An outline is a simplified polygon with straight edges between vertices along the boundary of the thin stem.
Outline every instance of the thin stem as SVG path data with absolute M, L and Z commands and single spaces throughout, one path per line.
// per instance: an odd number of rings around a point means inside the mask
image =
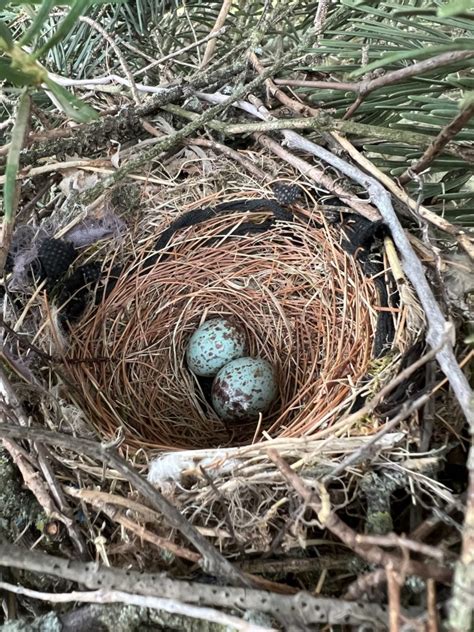
M 465 127 L 474 114 L 474 103 L 460 112 L 453 120 L 442 129 L 434 140 L 430 144 L 420 159 L 403 173 L 400 177 L 400 181 L 403 185 L 411 179 L 411 174 L 418 174 L 425 170 L 433 161 L 447 146 L 450 141 Z
M 3 274 L 6 259 L 9 249 L 14 226 L 14 222 L 18 203 L 20 187 L 16 180 L 19 167 L 20 153 L 23 148 L 28 127 L 31 103 L 31 99 L 28 88 L 25 88 L 20 97 L 15 122 L 12 133 L 11 141 L 6 164 L 4 190 L 4 212 L 0 242 L 0 275 Z

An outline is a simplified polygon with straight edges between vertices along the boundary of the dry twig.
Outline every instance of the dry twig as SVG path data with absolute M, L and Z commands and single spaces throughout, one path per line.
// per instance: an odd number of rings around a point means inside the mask
M 416 575 L 426 578 L 431 577 L 445 583 L 450 581 L 452 574 L 449 570 L 432 565 L 426 565 L 420 562 L 412 560 L 405 560 L 385 552 L 377 546 L 366 547 L 358 544 L 358 534 L 345 523 L 327 506 L 327 502 L 323 497 L 323 493 L 327 494 L 324 487 L 320 485 L 320 494 L 319 499 L 315 493 L 308 489 L 300 478 L 281 457 L 275 449 L 269 449 L 268 454 L 272 461 L 276 464 L 283 476 L 294 488 L 306 503 L 315 513 L 322 525 L 344 542 L 348 547 L 367 561 L 371 563 L 385 566 L 392 564 L 394 568 L 400 568 L 403 564 L 406 574 Z
M 277 632 L 274 628 L 263 627 L 226 614 L 211 608 L 192 606 L 173 599 L 165 599 L 157 597 L 139 595 L 112 589 L 107 590 L 103 589 L 85 592 L 73 591 L 69 593 L 48 593 L 30 589 L 0 581 L 0 589 L 19 595 L 24 595 L 32 598 L 59 604 L 71 602 L 104 604 L 121 603 L 164 611 L 227 626 L 232 629 L 242 632 Z
M 407 182 L 413 177 L 412 174 L 418 174 L 428 168 L 433 161 L 446 147 L 446 146 L 464 127 L 474 115 L 474 103 L 464 109 L 448 124 L 442 129 L 426 150 L 423 155 L 402 174 L 399 179 L 402 184 Z
M 274 80 L 276 84 L 299 87 L 303 86 L 322 89 L 329 89 L 355 92 L 358 96 L 356 100 L 346 113 L 344 118 L 348 118 L 353 115 L 365 98 L 373 91 L 405 80 L 414 76 L 418 76 L 444 66 L 449 65 L 474 56 L 473 51 L 450 51 L 413 64 L 400 69 L 389 72 L 379 77 L 372 79 L 365 79 L 358 82 L 311 81 L 302 80 L 280 79 Z
M 335 599 L 323 598 L 316 598 L 305 592 L 290 596 L 245 588 L 238 588 L 170 579 L 166 574 L 150 574 L 99 566 L 95 563 L 84 564 L 9 545 L 0 545 L 0 566 L 8 566 L 51 575 L 79 583 L 91 589 L 122 591 L 134 595 L 139 595 L 169 599 L 180 602 L 218 607 L 262 611 L 284 623 L 307 625 L 319 623 L 354 625 L 369 622 L 377 629 L 385 629 L 387 618 L 383 608 L 377 604 L 346 602 Z
M 4 438 L 16 437 L 64 447 L 79 453 L 86 453 L 115 469 L 128 480 L 131 485 L 145 497 L 152 506 L 160 512 L 171 526 L 177 529 L 190 541 L 195 545 L 202 555 L 202 566 L 210 573 L 217 577 L 226 577 L 229 581 L 243 585 L 250 585 L 247 577 L 235 568 L 199 533 L 163 495 L 144 479 L 123 459 L 112 448 L 105 444 L 99 444 L 94 441 L 73 437 L 63 434 L 30 428 L 25 428 L 8 424 L 0 424 L 0 436 Z
M 232 0 L 223 0 L 221 8 L 215 23 L 210 33 L 210 37 L 215 35 L 224 25 L 226 19 L 232 4 Z M 201 68 L 205 67 L 209 62 L 214 52 L 216 44 L 216 40 L 214 36 L 212 39 L 210 38 L 206 46 L 206 47 L 201 64 Z

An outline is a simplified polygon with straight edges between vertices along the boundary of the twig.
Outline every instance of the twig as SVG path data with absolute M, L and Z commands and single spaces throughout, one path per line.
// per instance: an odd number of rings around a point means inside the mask
M 474 103 L 463 110 L 448 124 L 442 129 L 426 150 L 421 158 L 413 164 L 401 175 L 399 179 L 402 184 L 407 182 L 412 178 L 411 174 L 418 174 L 425 170 L 441 152 L 445 149 L 447 145 L 468 122 L 474 114 Z
M 392 547 L 398 547 L 402 549 L 407 549 L 420 554 L 431 557 L 439 561 L 443 561 L 444 555 L 442 549 L 412 540 L 406 537 L 400 536 L 394 533 L 384 535 L 358 535 L 357 540 L 360 544 L 369 546 L 372 545 Z
M 426 589 L 427 595 L 426 599 L 427 605 L 427 632 L 438 632 L 439 627 L 438 626 L 437 600 L 436 597 L 436 586 L 435 582 L 430 578 L 427 582 Z
M 319 0 L 317 9 L 314 21 L 314 29 L 317 36 L 318 41 L 321 34 L 322 34 L 327 13 L 328 10 L 329 0 Z
M 201 555 L 177 545 L 165 538 L 159 536 L 141 526 L 121 513 L 114 505 L 120 504 L 127 507 L 128 510 L 144 511 L 153 514 L 154 520 L 162 519 L 160 515 L 137 503 L 135 503 L 129 499 L 116 496 L 103 492 L 92 490 L 78 489 L 66 486 L 64 491 L 70 496 L 81 499 L 90 504 L 95 508 L 107 514 L 111 520 L 120 524 L 137 535 L 140 538 L 149 542 L 161 550 L 165 550 L 176 556 L 196 563 L 201 560 Z
M 200 534 L 164 496 L 130 467 L 127 462 L 118 455 L 116 451 L 106 445 L 97 442 L 48 431 L 5 424 L 0 424 L 0 436 L 6 438 L 16 437 L 64 447 L 80 454 L 86 453 L 117 470 L 134 487 L 147 499 L 151 506 L 160 512 L 171 526 L 179 530 L 200 552 L 203 558 L 202 563 L 205 570 L 217 577 L 224 577 L 233 582 L 244 585 L 249 585 L 249 581 L 246 576 L 232 566 L 208 541 L 205 537 Z
M 428 326 L 426 337 L 428 344 L 433 348 L 442 347 L 436 354 L 436 358 L 442 370 L 448 379 L 451 387 L 474 434 L 474 411 L 472 405 L 472 390 L 454 355 L 452 343 L 443 341 L 449 326 L 434 296 L 426 277 L 421 263 L 416 255 L 404 230 L 393 208 L 389 193 L 382 187 L 378 181 L 363 172 L 353 165 L 291 131 L 283 132 L 287 144 L 293 148 L 305 150 L 317 156 L 355 181 L 367 190 L 373 203 L 378 209 L 391 232 L 393 240 L 401 254 L 404 271 L 415 290 L 426 315 Z
M 440 54 L 429 59 L 418 62 L 400 69 L 388 72 L 382 76 L 372 79 L 353 82 L 320 81 L 292 79 L 273 79 L 274 83 L 278 85 L 284 85 L 296 87 L 308 87 L 320 89 L 326 89 L 346 91 L 351 91 L 364 96 L 377 89 L 384 87 L 413 76 L 418 76 L 425 72 L 429 72 L 437 68 L 470 58 L 474 56 L 473 51 L 455 51 Z
M 348 586 L 344 598 L 351 600 L 358 599 L 363 595 L 368 593 L 370 589 L 375 587 L 386 581 L 386 575 L 382 568 L 377 570 L 361 575 L 352 583 Z M 407 537 L 412 541 L 421 540 L 429 536 L 433 531 L 440 524 L 441 520 L 439 517 L 430 516 L 410 533 Z M 452 512 L 460 510 L 460 502 L 447 507 L 448 512 Z M 428 582 L 435 583 L 429 579 Z
M 73 87 L 77 89 L 90 90 L 100 87 L 111 86 L 110 88 L 103 91 L 112 92 L 116 92 L 120 91 L 119 86 L 110 85 L 116 83 L 125 86 L 131 89 L 133 88 L 138 92 L 142 92 L 152 94 L 165 94 L 167 89 L 160 86 L 147 85 L 140 83 L 131 83 L 129 79 L 125 78 L 113 73 L 101 77 L 86 79 L 72 79 L 59 75 L 49 72 L 49 76 L 62 86 Z
M 332 131 L 329 135 L 331 141 L 335 141 L 359 164 L 369 173 L 373 175 L 402 202 L 425 219 L 442 230 L 455 237 L 461 246 L 474 261 L 474 246 L 462 228 L 454 226 L 444 218 L 424 207 L 420 206 L 418 202 L 410 199 L 407 193 L 390 178 L 378 169 L 347 140 L 336 131 Z M 283 104 L 303 116 L 319 117 L 320 111 L 288 97 L 284 92 L 275 85 L 275 80 L 268 78 L 265 84 L 270 93 Z M 263 72 L 263 66 L 253 53 L 249 59 L 259 73 Z M 411 234 L 410 239 L 415 240 Z
M 297 51 L 305 47 L 313 38 L 312 29 L 308 30 L 295 47 L 290 49 L 269 67 L 247 84 L 239 86 L 224 102 L 210 108 L 180 130 L 168 136 L 150 149 L 146 150 L 137 158 L 128 162 L 117 169 L 113 175 L 109 176 L 80 196 L 79 203 L 90 204 L 100 196 L 105 190 L 121 180 L 130 173 L 148 164 L 162 153 L 196 132 L 199 129 L 225 111 L 233 102 L 259 86 L 268 78 L 293 59 Z M 249 37 L 254 46 L 259 42 L 265 29 L 256 29 Z
M 250 160 L 239 152 L 219 142 L 202 138 L 189 138 L 184 141 L 184 144 L 189 145 L 195 145 L 205 147 L 219 152 L 241 165 L 250 173 L 254 175 L 260 182 L 264 182 L 268 179 L 268 175 Z
M 124 120 L 137 120 L 141 117 L 150 116 L 156 113 L 162 105 L 178 100 L 191 89 L 202 89 L 206 86 L 228 80 L 245 68 L 245 63 L 240 59 L 227 66 L 211 71 L 200 72 L 185 83 L 177 85 L 163 86 L 158 93 L 149 98 L 145 103 L 136 108 L 132 107 L 124 109 L 113 108 L 102 112 L 100 121 L 71 127 L 47 130 L 40 133 L 30 134 L 27 139 L 28 151 L 23 153 L 21 157 L 21 164 L 34 164 L 39 158 L 55 155 L 58 150 L 57 140 L 61 138 L 64 143 L 70 143 L 60 148 L 63 153 L 74 153 L 77 145 L 77 139 L 81 138 L 81 143 L 87 142 L 91 144 L 98 136 L 101 138 L 113 133 L 117 141 L 127 138 L 128 127 L 124 125 Z M 0 156 L 4 156 L 9 151 L 11 144 L 5 144 L 0 149 Z
M 243 134 L 258 131 L 271 131 L 287 129 L 313 129 L 323 131 L 337 131 L 347 134 L 352 134 L 370 138 L 389 140 L 410 145 L 429 148 L 434 142 L 431 135 L 412 132 L 332 118 L 326 112 L 322 112 L 316 116 L 301 118 L 282 118 L 256 123 L 239 123 L 226 125 L 224 131 L 229 134 Z M 458 157 L 460 156 L 468 162 L 474 162 L 474 154 L 471 148 L 452 143 L 442 148 L 446 149 L 448 153 Z
M 221 8 L 215 23 L 209 35 L 213 35 L 217 32 L 223 27 L 228 14 L 232 4 L 232 0 L 223 0 Z M 216 44 L 216 39 L 213 38 L 208 41 L 203 57 L 201 64 L 201 68 L 205 67 L 208 63 L 213 55 Z
M 322 525 L 339 538 L 343 543 L 369 563 L 386 566 L 391 563 L 395 568 L 399 568 L 403 564 L 407 574 L 417 575 L 423 577 L 433 577 L 439 581 L 450 582 L 451 572 L 447 569 L 434 566 L 428 566 L 420 562 L 412 560 L 405 560 L 384 551 L 377 546 L 365 547 L 357 543 L 358 534 L 345 523 L 333 512 L 328 507 L 323 495 L 328 493 L 321 484 L 319 499 L 312 490 L 307 489 L 301 478 L 292 470 L 275 449 L 268 449 L 268 454 L 271 460 L 276 464 L 284 478 L 289 482 L 306 503 L 315 513 Z
M 388 593 L 389 613 L 389 632 L 399 632 L 400 628 L 400 587 L 397 576 L 392 565 L 387 565 L 386 570 Z
M 393 195 L 410 209 L 439 229 L 454 237 L 474 262 L 474 245 L 466 234 L 462 227 L 453 225 L 442 216 L 421 205 L 415 200 L 411 199 L 407 193 L 400 187 L 388 176 L 381 171 L 370 161 L 364 156 L 345 138 L 341 136 L 336 132 L 332 132 L 332 135 L 354 161 L 358 164 L 366 171 L 378 179 Z
M 102 26 L 92 19 L 86 16 L 82 16 L 78 19 L 82 22 L 87 24 L 97 31 L 108 43 L 114 51 L 125 74 L 128 80 L 134 101 L 138 106 L 140 103 L 140 98 L 136 87 L 134 78 L 129 68 L 127 63 L 121 53 L 120 49 L 113 39 Z
M 74 546 L 78 552 L 81 559 L 85 559 L 88 557 L 87 548 L 83 536 L 74 519 L 73 514 L 64 496 L 50 462 L 48 448 L 43 445 L 35 445 L 35 450 L 38 456 L 38 464 L 43 474 L 43 476 L 60 511 L 55 513 L 53 517 L 57 517 L 65 525 Z
M 210 608 L 191 606 L 174 600 L 148 596 L 143 596 L 117 590 L 100 590 L 85 592 L 73 591 L 69 593 L 48 593 L 30 589 L 0 581 L 0 589 L 16 594 L 23 595 L 52 603 L 67 603 L 73 601 L 83 603 L 105 604 L 110 603 L 124 603 L 145 608 L 151 608 L 175 614 L 180 614 L 195 619 L 199 619 L 213 623 L 227 626 L 232 629 L 244 632 L 276 632 L 275 628 L 268 628 L 253 624 Z
M 385 569 L 380 569 L 361 575 L 352 583 L 348 587 L 344 595 L 344 598 L 350 600 L 357 600 L 362 596 L 369 593 L 370 589 L 380 585 L 385 582 L 387 578 Z
M 434 69 L 455 63 L 462 60 L 472 58 L 474 55 L 473 51 L 454 51 L 440 54 L 429 59 L 418 62 L 400 69 L 389 72 L 382 76 L 374 79 L 364 80 L 357 82 L 308 81 L 279 79 L 281 80 L 275 80 L 275 84 L 302 87 L 300 86 L 323 89 L 329 89 L 355 92 L 359 97 L 348 110 L 344 118 L 350 117 L 358 108 L 365 98 L 372 92 L 377 89 L 403 81 L 414 76 L 419 76 Z
M 327 598 L 316 598 L 304 591 L 292 596 L 245 588 L 208 584 L 170 579 L 166 574 L 148 573 L 111 568 L 94 563 L 84 563 L 60 558 L 10 545 L 0 545 L 0 566 L 9 566 L 34 572 L 51 575 L 79 583 L 90 589 L 115 590 L 127 592 L 137 595 L 160 597 L 187 603 L 234 609 L 256 610 L 267 613 L 280 620 L 302 625 L 321 623 L 353 625 L 368 621 L 377 628 L 386 629 L 387 616 L 378 604 L 365 603 L 361 604 Z
M 26 168 L 22 169 L 18 172 L 16 177 L 17 181 L 33 177 L 37 175 L 76 168 L 106 174 L 113 173 L 114 169 L 111 166 L 110 160 L 100 159 L 96 160 L 92 159 L 79 159 L 77 160 L 71 160 L 63 162 L 57 162 L 30 168 Z M 169 181 L 151 176 L 145 176 L 136 174 L 128 176 L 135 180 L 164 185 L 169 185 Z M 6 176 L 0 176 L 0 184 L 5 182 Z

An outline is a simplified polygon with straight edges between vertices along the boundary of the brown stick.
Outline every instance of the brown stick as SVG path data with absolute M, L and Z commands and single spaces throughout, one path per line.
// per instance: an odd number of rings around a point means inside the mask
M 197 137 L 183 140 L 183 144 L 191 146 L 195 145 L 213 149 L 221 153 L 242 166 L 256 177 L 260 182 L 264 182 L 268 179 L 268 175 L 250 160 L 237 151 L 223 144 L 216 141 Z
M 232 0 L 224 0 L 213 28 L 210 33 L 210 36 L 212 36 L 223 27 L 228 14 L 232 4 Z M 208 63 L 213 55 L 217 40 L 213 38 L 208 41 L 201 64 L 201 68 L 205 67 Z
M 68 486 L 63 489 L 69 495 L 82 500 L 108 515 L 111 520 L 120 524 L 142 539 L 149 542 L 161 550 L 165 550 L 174 555 L 181 558 L 195 563 L 201 561 L 201 555 L 177 545 L 165 538 L 159 536 L 127 517 L 118 509 L 116 505 L 126 506 L 130 510 L 140 511 L 141 507 L 146 512 L 152 514 L 155 520 L 160 519 L 160 515 L 127 498 L 123 498 L 105 492 L 101 492 L 94 490 L 78 489 Z
M 427 625 L 427 632 L 438 632 L 438 616 L 436 604 L 436 585 L 433 579 L 429 579 L 427 582 Z
M 343 185 L 339 184 L 329 175 L 325 171 L 295 155 L 284 148 L 276 141 L 269 137 L 257 132 L 254 136 L 259 143 L 286 161 L 301 172 L 302 174 L 311 179 L 323 188 L 338 196 L 342 201 L 362 216 L 372 221 L 376 221 L 380 219 L 378 212 L 370 205 L 364 202 L 354 195 L 349 193 Z
M 354 113 L 365 98 L 372 92 L 380 88 L 397 83 L 413 76 L 417 76 L 443 66 L 449 65 L 462 60 L 474 57 L 474 52 L 470 51 L 450 51 L 397 70 L 389 72 L 382 76 L 373 79 L 356 82 L 309 81 L 285 79 L 279 79 L 275 80 L 275 84 L 299 87 L 306 87 L 324 89 L 329 89 L 355 92 L 359 96 L 346 113 L 344 118 L 348 118 Z
M 202 564 L 206 571 L 217 577 L 225 577 L 231 582 L 246 586 L 251 584 L 250 580 L 219 553 L 206 538 L 199 533 L 182 515 L 180 511 L 173 505 L 156 489 L 145 479 L 140 476 L 135 470 L 108 445 L 59 433 L 32 428 L 26 428 L 9 424 L 0 424 L 0 437 L 7 438 L 20 438 L 64 447 L 80 454 L 86 453 L 118 471 L 143 497 L 147 499 L 151 506 L 162 514 L 167 521 L 169 525 L 179 530 L 198 549 L 202 556 Z
M 445 147 L 468 122 L 474 115 L 474 103 L 460 112 L 452 121 L 443 128 L 425 151 L 421 158 L 401 175 L 399 179 L 402 185 L 412 179 L 412 174 L 418 174 L 425 170 L 442 151 Z
M 399 632 L 400 626 L 400 587 L 397 575 L 392 565 L 388 565 L 386 568 L 387 585 L 388 591 L 389 615 L 389 632 Z
M 412 560 L 406 560 L 385 552 L 377 546 L 368 547 L 358 544 L 358 534 L 339 518 L 328 506 L 328 501 L 324 496 L 327 492 L 324 487 L 320 486 L 321 494 L 319 500 L 311 490 L 307 489 L 300 477 L 292 470 L 275 449 L 268 449 L 267 453 L 272 461 L 276 464 L 284 478 L 289 482 L 300 495 L 308 506 L 314 511 L 322 525 L 334 534 L 347 546 L 361 557 L 370 563 L 385 566 L 392 564 L 394 568 L 399 568 L 403 565 L 406 574 L 415 575 L 426 578 L 431 577 L 446 584 L 451 580 L 452 574 L 450 570 Z

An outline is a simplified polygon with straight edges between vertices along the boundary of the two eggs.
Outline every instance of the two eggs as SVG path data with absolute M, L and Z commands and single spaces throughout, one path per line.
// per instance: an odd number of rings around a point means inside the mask
M 246 356 L 247 350 L 247 343 L 245 335 L 241 328 L 225 318 L 217 318 L 206 321 L 193 333 L 188 344 L 186 355 L 188 368 L 198 377 L 214 377 L 211 392 L 212 405 L 219 417 L 225 421 L 252 420 L 257 418 L 259 414 L 267 411 L 276 397 L 278 390 L 275 373 L 272 367 L 266 360 Z

